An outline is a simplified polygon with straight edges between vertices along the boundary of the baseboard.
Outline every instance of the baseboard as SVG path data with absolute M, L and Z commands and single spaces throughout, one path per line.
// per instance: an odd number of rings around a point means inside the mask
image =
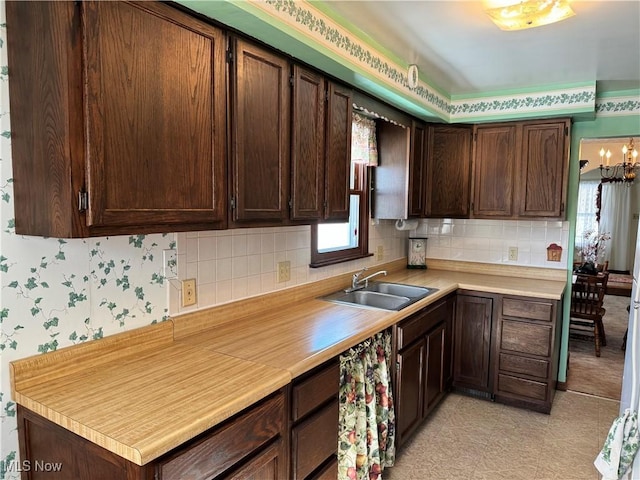
M 559 380 L 556 384 L 556 389 L 562 391 L 567 391 L 567 382 L 559 382 Z

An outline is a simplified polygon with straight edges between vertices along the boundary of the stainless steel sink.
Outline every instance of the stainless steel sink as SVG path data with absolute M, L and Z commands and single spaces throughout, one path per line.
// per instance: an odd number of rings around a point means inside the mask
M 369 291 L 389 294 L 394 295 L 398 295 L 411 298 L 417 298 L 415 297 L 423 298 L 428 295 L 431 291 L 435 291 L 432 289 L 410 285 L 385 282 L 371 282 L 365 289 Z
M 371 282 L 365 287 L 354 290 L 342 290 L 321 298 L 324 300 L 336 303 L 355 306 L 398 311 L 437 291 L 437 289 L 401 284 L 386 282 Z

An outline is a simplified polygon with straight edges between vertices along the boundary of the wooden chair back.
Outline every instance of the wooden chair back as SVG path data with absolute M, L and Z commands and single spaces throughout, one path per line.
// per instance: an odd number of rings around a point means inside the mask
M 595 318 L 602 315 L 602 308 L 609 274 L 607 272 L 596 275 L 578 275 L 572 289 L 571 308 L 571 316 L 586 319 Z

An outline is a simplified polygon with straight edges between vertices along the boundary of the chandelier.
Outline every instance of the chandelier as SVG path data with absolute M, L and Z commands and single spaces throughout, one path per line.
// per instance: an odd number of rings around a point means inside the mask
M 599 153 L 600 157 L 600 170 L 601 178 L 611 181 L 620 181 L 632 183 L 636 177 L 636 171 L 640 166 L 638 159 L 638 152 L 634 146 L 634 141 L 632 137 L 628 144 L 623 145 L 622 150 L 623 159 L 621 163 L 610 165 L 612 154 L 610 150 L 605 151 L 602 147 Z

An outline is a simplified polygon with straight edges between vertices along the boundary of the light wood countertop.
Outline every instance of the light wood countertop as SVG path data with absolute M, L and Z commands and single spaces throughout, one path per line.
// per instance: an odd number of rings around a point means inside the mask
M 436 288 L 437 292 L 397 312 L 333 304 L 318 298 L 350 285 L 350 275 L 339 284 L 317 290 L 315 285 L 296 287 L 309 289 L 310 298 L 297 299 L 296 292 L 285 291 L 271 294 L 274 304 L 271 308 L 266 302 L 253 311 L 249 305 L 240 305 L 235 316 L 228 311 L 228 306 L 215 307 L 206 311 L 174 318 L 176 341 L 198 346 L 289 371 L 294 378 L 317 366 L 443 297 L 459 289 L 473 290 L 506 295 L 525 296 L 561 300 L 567 280 L 556 280 L 567 272 L 551 273 L 551 279 L 536 279 L 481 273 L 430 269 L 426 270 L 407 270 L 403 263 L 390 265 L 389 275 L 375 278 L 386 281 Z M 293 300 L 287 304 L 279 296 L 286 299 L 290 294 Z
M 509 295 L 561 299 L 566 285 L 566 271 L 551 272 L 522 269 L 498 270 L 472 264 L 431 262 L 429 270 L 407 270 L 402 260 L 379 267 L 390 271 L 385 281 L 425 286 L 438 289 L 436 293 L 398 312 L 338 305 L 318 298 L 349 285 L 351 274 L 346 274 L 326 280 L 175 317 L 169 321 L 11 363 L 13 398 L 19 404 L 85 438 L 139 465 L 144 465 L 286 385 L 294 378 L 460 288 Z
M 289 383 L 291 378 L 287 372 L 212 351 L 171 342 L 161 348 L 149 349 L 141 345 L 139 353 L 131 353 L 107 363 L 101 361 L 84 364 L 74 372 L 40 381 L 23 381 L 15 388 L 14 397 L 16 402 L 79 435 L 139 465 L 143 465 L 196 436 Z M 162 328 L 171 327 L 171 322 L 165 322 Z M 48 355 L 40 355 L 37 359 L 45 359 Z M 66 353 L 72 349 L 61 349 Z

